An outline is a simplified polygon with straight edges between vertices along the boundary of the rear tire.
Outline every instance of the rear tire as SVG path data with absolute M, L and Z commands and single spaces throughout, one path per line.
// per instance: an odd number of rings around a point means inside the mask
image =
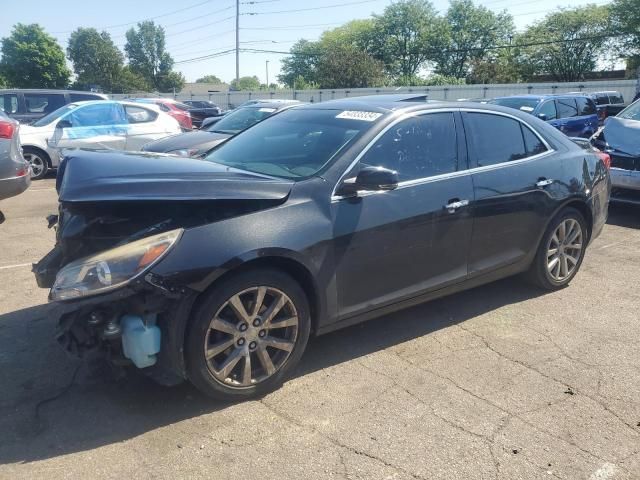
M 588 233 L 584 217 L 578 210 L 569 207 L 558 213 L 550 223 L 542 238 L 533 262 L 527 274 L 529 281 L 539 287 L 551 291 L 558 290 L 568 285 L 578 272 L 583 260 L 588 240 Z
M 33 147 L 23 147 L 23 156 L 30 165 L 32 170 L 32 180 L 39 180 L 45 177 L 49 168 L 49 162 L 50 160 L 47 154 L 41 150 Z
M 213 288 L 196 310 L 186 338 L 185 355 L 189 380 L 201 391 L 214 399 L 226 401 L 237 401 L 261 396 L 279 387 L 288 376 L 301 358 L 309 338 L 311 323 L 308 301 L 305 292 L 297 282 L 284 272 L 268 269 L 258 269 L 242 272 L 224 280 Z

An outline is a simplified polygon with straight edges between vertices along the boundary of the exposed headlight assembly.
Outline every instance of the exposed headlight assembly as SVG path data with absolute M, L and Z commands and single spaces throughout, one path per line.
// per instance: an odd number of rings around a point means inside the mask
M 183 229 L 176 229 L 129 243 L 70 263 L 59 271 L 51 291 L 50 298 L 55 301 L 69 300 L 103 293 L 123 286 L 143 274 L 166 255 L 181 236 Z

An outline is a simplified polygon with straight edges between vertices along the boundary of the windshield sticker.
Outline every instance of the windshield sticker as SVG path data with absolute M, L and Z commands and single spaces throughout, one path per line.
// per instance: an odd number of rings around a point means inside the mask
M 534 108 L 527 106 L 522 106 L 521 105 L 520 110 L 527 112 L 531 112 L 535 109 Z
M 259 108 L 259 111 L 262 112 L 266 112 L 270 113 L 275 111 L 277 109 L 273 108 Z
M 364 111 L 344 111 L 336 116 L 336 118 L 358 120 L 372 122 L 379 118 L 382 114 L 380 113 Z

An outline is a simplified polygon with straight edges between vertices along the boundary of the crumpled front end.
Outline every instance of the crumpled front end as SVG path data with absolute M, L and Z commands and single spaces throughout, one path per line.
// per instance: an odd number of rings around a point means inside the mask
M 134 284 L 107 294 L 76 301 L 56 303 L 52 312 L 59 318 L 55 336 L 60 346 L 73 356 L 85 359 L 98 357 L 105 358 L 113 365 L 122 367 L 135 366 L 161 384 L 170 385 L 181 383 L 186 377 L 182 348 L 184 334 L 183 327 L 196 297 L 195 293 L 185 289 L 171 291 L 153 283 L 153 279 L 149 275 Z

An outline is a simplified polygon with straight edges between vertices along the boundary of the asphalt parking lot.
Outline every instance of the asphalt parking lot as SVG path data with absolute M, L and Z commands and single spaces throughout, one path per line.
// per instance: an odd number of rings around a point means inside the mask
M 67 357 L 53 341 L 54 320 L 47 315 L 47 292 L 37 288 L 29 267 L 53 246 L 54 232 L 46 229 L 45 216 L 57 208 L 53 178 L 34 183 L 23 195 L 0 203 L 7 218 L 0 231 L 0 478 L 132 478 L 285 479 L 331 478 L 344 479 L 640 479 L 640 209 L 612 209 L 608 226 L 589 249 L 581 271 L 569 287 L 553 294 L 542 293 L 515 279 L 504 280 L 313 340 L 294 378 L 280 390 L 260 400 L 230 406 L 209 401 L 188 385 L 164 389 L 136 373 L 117 379 L 103 365 L 85 365 Z

